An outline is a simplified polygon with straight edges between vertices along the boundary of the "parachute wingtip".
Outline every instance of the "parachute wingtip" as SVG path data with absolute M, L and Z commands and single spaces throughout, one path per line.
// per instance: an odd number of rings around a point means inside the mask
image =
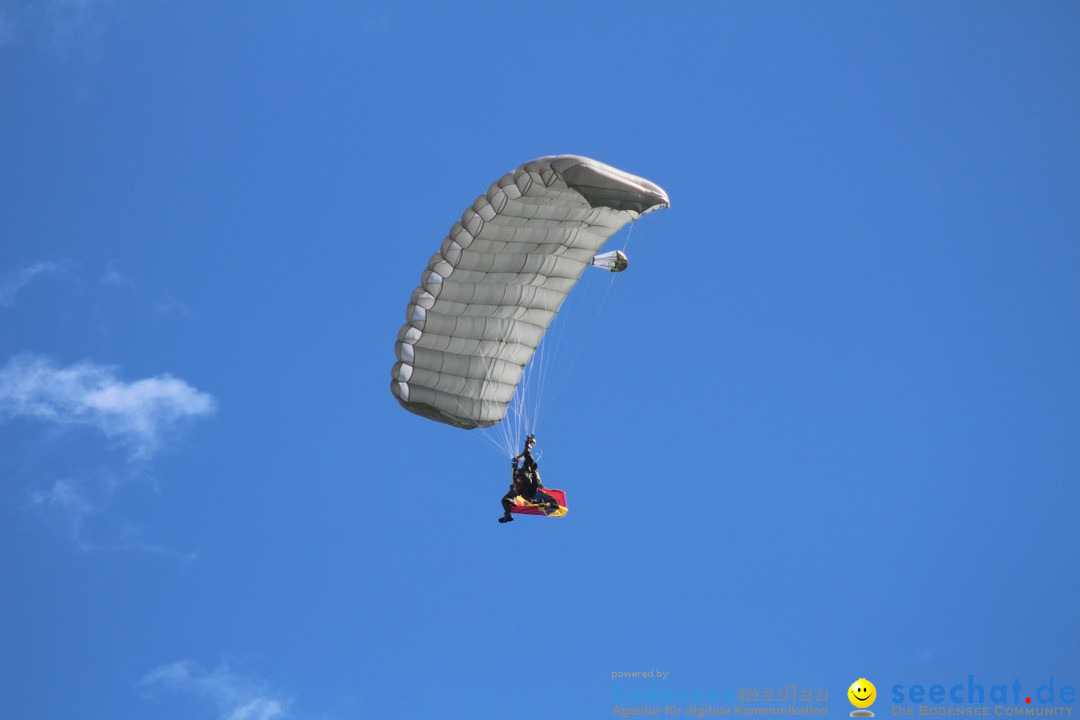
M 629 263 L 628 257 L 622 250 L 618 250 L 595 255 L 591 262 L 592 265 L 612 272 L 621 272 L 626 270 Z

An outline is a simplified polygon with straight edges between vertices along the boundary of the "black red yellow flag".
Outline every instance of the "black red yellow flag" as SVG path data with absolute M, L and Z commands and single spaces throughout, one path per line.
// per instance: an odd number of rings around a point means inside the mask
M 562 517 L 568 512 L 564 491 L 548 488 L 542 488 L 531 501 L 519 495 L 513 498 L 513 504 L 509 511 L 513 513 L 545 516 L 550 517 Z

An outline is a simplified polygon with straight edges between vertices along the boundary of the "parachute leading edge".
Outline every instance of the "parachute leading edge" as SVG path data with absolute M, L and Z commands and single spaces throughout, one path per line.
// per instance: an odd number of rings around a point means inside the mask
M 626 256 L 619 252 L 596 255 L 604 243 L 626 224 L 653 210 L 670 206 L 667 194 L 656 184 L 589 158 L 565 155 L 536 159 L 503 176 L 472 204 L 452 227 L 439 252 L 432 256 L 409 302 L 395 348 L 397 359 L 392 371 L 391 390 L 402 406 L 418 415 L 466 429 L 489 427 L 502 420 L 526 365 L 571 288 L 591 263 L 617 272 L 626 268 Z

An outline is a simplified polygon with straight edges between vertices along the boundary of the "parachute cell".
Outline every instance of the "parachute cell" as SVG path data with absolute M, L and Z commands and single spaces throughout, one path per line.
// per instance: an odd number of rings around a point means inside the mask
M 397 359 L 392 371 L 391 390 L 402 406 L 421 416 L 467 429 L 493 426 L 503 418 L 525 367 L 570 289 L 590 263 L 620 271 L 626 267 L 625 254 L 596 255 L 605 241 L 625 225 L 648 212 L 670 205 L 666 193 L 653 183 L 586 157 L 564 155 L 535 159 L 498 180 L 465 211 L 430 261 L 410 299 L 395 348 Z

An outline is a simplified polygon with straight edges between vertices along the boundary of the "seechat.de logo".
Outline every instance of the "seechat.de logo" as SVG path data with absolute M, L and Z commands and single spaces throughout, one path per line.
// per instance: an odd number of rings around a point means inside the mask
M 873 717 L 874 713 L 868 709 L 874 702 L 876 698 L 876 688 L 872 683 L 864 678 L 860 678 L 851 685 L 848 690 L 848 696 L 849 700 L 856 709 L 850 713 L 850 717 Z

